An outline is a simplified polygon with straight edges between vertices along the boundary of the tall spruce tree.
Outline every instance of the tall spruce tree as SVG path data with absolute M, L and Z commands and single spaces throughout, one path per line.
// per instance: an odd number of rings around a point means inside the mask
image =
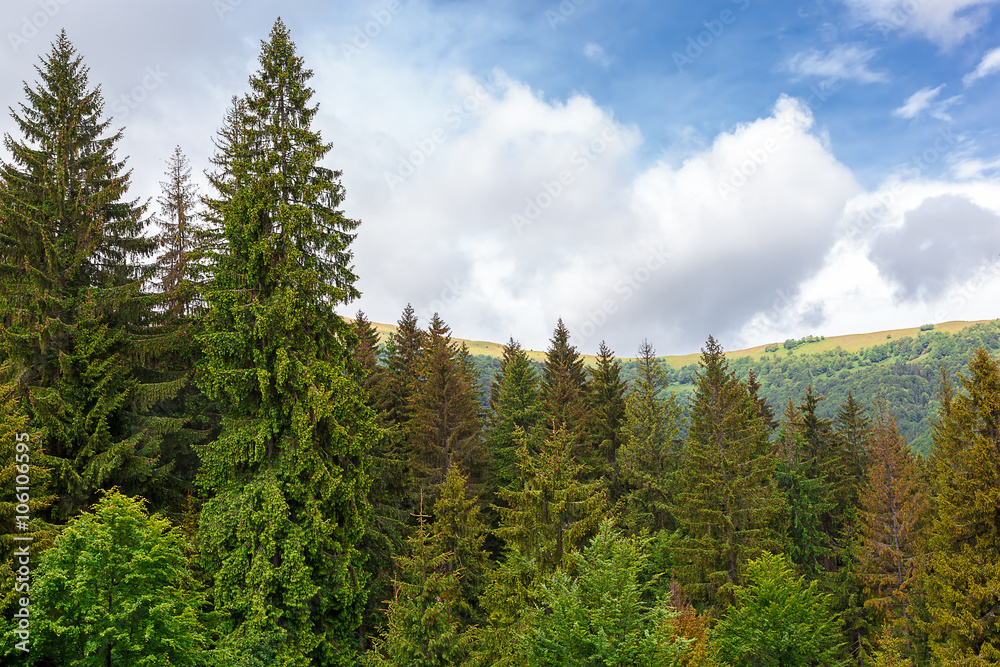
M 908 607 L 913 598 L 921 570 L 917 562 L 924 545 L 923 531 L 928 505 L 918 477 L 913 455 L 898 432 L 894 418 L 888 411 L 884 398 L 880 398 L 876 405 L 870 461 L 866 483 L 862 490 L 859 518 L 861 527 L 858 571 L 868 594 L 865 605 L 877 612 L 879 626 L 891 620 L 904 621 L 908 618 Z
M 191 166 L 180 146 L 176 146 L 173 153 L 167 163 L 166 180 L 159 182 L 163 193 L 157 200 L 161 208 L 161 215 L 155 219 L 162 230 L 156 239 L 163 251 L 156 264 L 159 288 L 164 297 L 166 310 L 180 317 L 190 314 L 193 308 L 197 308 L 198 288 L 205 276 L 205 269 L 199 261 L 203 240 L 198 203 L 199 199 L 196 186 L 191 181 Z
M 150 271 L 140 261 L 151 255 L 156 244 L 145 236 L 144 206 L 125 199 L 131 175 L 114 151 L 123 131 L 111 131 L 111 120 L 102 118 L 104 103 L 99 87 L 89 87 L 88 70 L 63 30 L 37 71 L 41 81 L 23 87 L 27 99 L 12 116 L 23 139 L 5 135 L 4 142 L 13 159 L 0 170 L 0 338 L 9 379 L 14 377 L 34 433 L 53 463 L 52 491 L 60 498 L 50 509 L 54 520 L 64 520 L 95 500 L 96 489 L 116 485 L 131 493 L 149 487 L 161 474 L 157 437 L 138 420 L 137 406 L 154 398 L 158 388 L 143 387 L 133 371 L 137 362 L 136 332 L 148 324 L 152 299 L 141 291 Z
M 768 551 L 782 548 L 785 529 L 781 522 L 785 509 L 784 500 L 774 481 L 775 457 L 759 405 L 744 383 L 730 371 L 721 346 L 710 336 L 703 351 L 690 410 L 690 425 L 684 449 L 684 460 L 675 514 L 688 537 L 677 551 L 688 564 L 680 570 L 692 600 L 714 604 L 731 601 L 734 589 L 743 581 L 743 563 Z
M 967 376 L 961 378 L 962 391 L 953 395 L 947 381 L 943 379 L 940 413 L 933 425 L 936 507 L 929 543 L 930 561 L 925 580 L 931 649 L 935 658 L 943 664 L 1000 665 L 1000 551 L 1000 381 L 1000 367 L 984 348 L 977 348 L 970 361 Z
M 214 495 L 203 508 L 200 526 L 201 552 L 207 571 L 214 573 L 214 603 L 229 616 L 229 641 L 246 645 L 278 645 L 276 659 L 283 665 L 350 665 L 356 661 L 357 632 L 365 602 L 365 579 L 357 546 L 368 518 L 366 461 L 378 431 L 350 358 L 356 339 L 352 328 L 333 308 L 356 297 L 350 247 L 358 223 L 337 210 L 344 196 L 338 173 L 319 165 L 331 148 L 311 126 L 318 107 L 310 105 L 312 72 L 305 68 L 280 18 L 261 47 L 260 68 L 250 79 L 251 91 L 233 104 L 221 132 L 210 181 L 217 194 L 205 202 L 225 244 L 214 260 L 213 277 L 205 296 L 210 308 L 201 339 L 205 352 L 200 386 L 226 409 L 221 436 L 202 448 L 201 484 Z
M 542 417 L 539 399 L 539 378 L 527 354 L 512 337 L 504 348 L 499 370 L 491 386 L 488 429 L 486 437 L 487 448 L 491 459 L 491 470 L 495 486 L 513 490 L 517 477 L 517 452 L 519 445 L 514 436 L 519 428 L 531 442 L 537 436 Z
M 587 398 L 591 421 L 590 428 L 590 435 L 600 457 L 605 476 L 610 480 L 616 455 L 622 443 L 626 409 L 625 394 L 628 386 L 621 376 L 623 366 L 603 340 L 601 341 L 594 367 L 588 369 Z
M 387 401 L 386 410 L 389 422 L 396 425 L 405 425 L 410 416 L 410 396 L 416 380 L 416 366 L 423 350 L 426 333 L 419 328 L 413 305 L 407 304 L 397 324 L 397 329 L 389 335 L 386 346 L 386 387 Z
M 587 400 L 587 375 L 582 357 L 569 341 L 569 332 L 560 317 L 554 330 L 547 353 L 541 379 L 541 392 L 542 410 L 545 427 L 550 435 L 562 429 L 569 436 L 573 444 L 573 454 L 584 467 L 588 478 L 594 478 L 600 467 L 596 450 L 589 435 L 590 412 Z
M 476 379 L 467 348 L 452 341 L 449 328 L 436 313 L 429 324 L 423 351 L 416 364 L 416 376 L 410 391 L 410 420 L 407 426 L 412 454 L 412 467 L 423 490 L 436 498 L 436 488 L 444 481 L 452 465 L 458 464 L 469 474 L 473 487 L 478 492 L 483 481 L 484 465 L 482 458 L 481 433 L 477 398 Z
M 682 413 L 673 393 L 664 396 L 668 383 L 666 373 L 656 358 L 654 347 L 645 339 L 639 348 L 638 376 L 631 387 L 626 400 L 626 422 L 624 428 L 624 443 L 620 450 L 617 462 L 626 500 L 625 522 L 630 529 L 637 532 L 646 529 L 652 531 L 676 529 L 676 521 L 673 511 L 677 489 L 677 477 L 681 461 L 680 432 Z

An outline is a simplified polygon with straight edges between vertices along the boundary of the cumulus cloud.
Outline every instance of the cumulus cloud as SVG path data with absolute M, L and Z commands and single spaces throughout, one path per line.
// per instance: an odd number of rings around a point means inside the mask
M 887 74 L 869 69 L 868 64 L 877 53 L 876 49 L 870 49 L 857 45 L 839 45 L 827 52 L 812 49 L 793 55 L 784 64 L 785 69 L 798 79 L 816 77 L 829 84 L 844 80 L 867 84 L 887 81 Z
M 998 0 L 924 0 L 919 2 L 912 0 L 845 0 L 845 4 L 851 9 L 858 21 L 873 26 L 885 37 L 897 32 L 908 34 L 920 34 L 943 49 L 950 50 L 976 33 L 990 20 L 989 6 L 995 4 Z
M 967 75 L 963 78 L 963 83 L 967 86 L 982 78 L 1000 71 L 1000 46 L 986 53 L 975 70 Z
M 1000 254 L 1000 216 L 975 204 L 966 197 L 954 195 L 942 195 L 927 199 L 918 207 L 906 213 L 904 226 L 883 233 L 874 240 L 871 249 L 871 257 L 882 273 L 899 286 L 899 298 L 910 301 L 935 299 L 941 297 L 951 285 L 969 280 L 985 261 Z

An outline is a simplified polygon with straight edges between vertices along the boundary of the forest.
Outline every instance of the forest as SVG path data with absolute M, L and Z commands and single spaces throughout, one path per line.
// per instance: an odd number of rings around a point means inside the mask
M 208 177 L 211 193 L 199 194 L 181 146 L 169 157 L 157 214 L 129 196 L 130 170 L 115 152 L 123 134 L 103 112 L 105 100 L 65 31 L 55 40 L 13 113 L 19 135 L 4 137 L 10 160 L 0 163 L 0 654 L 3 665 L 486 666 L 999 665 L 1000 656 L 1000 381 L 996 323 L 953 335 L 930 331 L 854 353 L 805 354 L 809 339 L 758 360 L 728 360 L 720 343 L 708 335 L 697 366 L 667 369 L 648 340 L 627 363 L 602 343 L 595 363 L 586 366 L 561 319 L 556 321 L 544 362 L 536 365 L 513 337 L 496 363 L 474 358 L 438 314 L 422 324 L 409 304 L 385 341 L 363 312 L 348 320 L 335 311 L 359 297 L 350 249 L 362 223 L 344 216 L 341 172 L 322 166 L 332 149 L 313 125 L 311 74 L 279 18 L 261 48 L 258 68 L 220 121 Z

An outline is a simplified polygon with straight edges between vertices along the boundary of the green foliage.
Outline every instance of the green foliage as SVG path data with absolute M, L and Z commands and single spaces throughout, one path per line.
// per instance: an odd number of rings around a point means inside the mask
M 588 369 L 587 399 L 590 416 L 590 434 L 592 442 L 600 459 L 598 463 L 605 477 L 609 477 L 619 449 L 622 443 L 626 409 L 625 396 L 627 385 L 621 377 L 622 365 L 603 341 L 599 347 L 599 352 L 594 366 Z
M 617 463 L 626 501 L 625 510 L 625 522 L 631 530 L 637 532 L 644 529 L 654 531 L 676 529 L 676 521 L 673 512 L 678 485 L 677 477 L 681 459 L 680 430 L 682 417 L 673 393 L 665 396 L 668 381 L 661 365 L 656 361 L 654 348 L 645 340 L 639 349 L 640 365 L 638 378 L 633 382 L 626 400 L 626 423 L 623 430 L 624 443 L 619 452 Z
M 733 587 L 741 582 L 741 565 L 768 549 L 781 549 L 786 531 L 780 520 L 785 511 L 784 499 L 774 480 L 776 460 L 759 405 L 745 383 L 737 379 L 729 369 L 721 348 L 710 336 L 703 354 L 685 447 L 679 488 L 674 513 L 687 538 L 676 550 L 686 564 L 679 572 L 693 601 L 715 603 L 731 600 Z
M 586 396 L 586 374 L 583 361 L 576 348 L 569 343 L 569 332 L 560 317 L 553 333 L 541 378 L 541 400 L 545 426 L 550 434 L 562 429 L 569 435 L 574 445 L 574 455 L 586 467 L 588 476 L 593 477 L 597 467 L 597 456 L 589 441 L 587 430 L 590 417 Z
M 359 544 L 368 518 L 366 456 L 378 433 L 351 359 L 354 331 L 333 309 L 358 295 L 349 265 L 352 231 L 359 225 L 337 210 L 344 193 L 337 173 L 317 165 L 331 149 L 310 126 L 316 112 L 307 83 L 310 77 L 279 19 L 260 53 L 260 70 L 250 78 L 251 93 L 235 101 L 220 136 L 211 182 L 219 194 L 208 201 L 210 218 L 224 242 L 214 260 L 212 281 L 204 293 L 209 309 L 200 339 L 206 351 L 199 378 L 202 389 L 225 410 L 220 438 L 202 447 L 201 484 L 215 495 L 205 504 L 200 521 L 200 548 L 205 570 L 214 576 L 214 600 L 229 617 L 230 642 L 276 640 L 282 665 L 348 665 L 354 663 L 358 628 L 366 600 Z
M 147 323 L 152 300 L 140 292 L 148 271 L 139 261 L 153 252 L 154 244 L 144 236 L 143 205 L 123 200 L 129 186 L 129 172 L 114 153 L 122 132 L 109 133 L 110 119 L 101 119 L 103 101 L 99 88 L 89 88 L 87 68 L 63 31 L 37 69 L 41 82 L 23 89 L 28 100 L 12 115 L 24 140 L 5 135 L 5 146 L 13 158 L 0 169 L 0 345 L 9 364 L 6 377 L 15 379 L 33 431 L 53 461 L 52 490 L 60 495 L 50 514 L 61 522 L 94 500 L 96 489 L 118 485 L 133 490 L 150 486 L 162 474 L 156 437 L 138 423 L 134 402 L 137 390 L 135 330 Z
M 148 516 L 141 501 L 115 491 L 107 492 L 94 508 L 72 519 L 42 558 L 31 593 L 33 618 L 31 660 L 43 665 L 50 661 L 66 666 L 95 667 L 106 665 L 209 665 L 208 646 L 210 636 L 198 614 L 202 599 L 187 569 L 182 537 L 164 519 Z
M 533 609 L 531 631 L 527 638 L 533 665 L 560 667 L 566 665 L 605 665 L 609 667 L 665 667 L 676 664 L 687 642 L 677 640 L 672 622 L 673 612 L 664 600 L 650 606 L 643 602 L 643 593 L 650 583 L 640 578 L 646 558 L 647 540 L 620 536 L 609 521 L 605 521 L 589 546 L 583 552 L 572 555 L 572 575 L 562 570 L 555 572 L 541 587 L 540 606 Z
M 765 553 L 746 565 L 748 584 L 735 588 L 736 603 L 719 622 L 713 632 L 712 637 L 721 659 L 734 667 L 786 667 L 841 664 L 836 659 L 839 641 L 839 620 L 828 611 L 828 596 L 819 593 L 816 580 L 807 584 L 804 576 L 796 577 L 789 563 L 781 556 Z
M 934 460 L 937 509 L 930 536 L 930 564 L 925 580 L 931 649 L 938 661 L 978 665 L 1000 665 L 1000 560 L 996 557 L 1000 550 L 1000 427 L 1000 368 L 984 349 L 978 349 L 970 361 L 967 374 L 961 378 L 961 391 L 953 396 L 948 383 L 944 382 L 940 413 L 934 424 Z
M 513 490 L 517 477 L 517 452 L 519 445 L 514 436 L 519 428 L 530 441 L 538 435 L 542 417 L 539 399 L 539 378 L 527 355 L 518 343 L 512 339 L 504 347 L 500 368 L 493 381 L 489 403 L 489 422 L 486 444 L 492 463 L 491 470 L 495 485 L 500 488 Z

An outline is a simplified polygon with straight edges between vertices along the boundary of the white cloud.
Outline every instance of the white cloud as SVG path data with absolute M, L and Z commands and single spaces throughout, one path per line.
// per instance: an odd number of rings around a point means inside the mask
M 912 119 L 917 117 L 920 113 L 929 108 L 934 100 L 944 87 L 944 83 L 935 88 L 926 87 L 912 94 L 902 106 L 893 111 L 893 115 L 905 119 Z
M 829 84 L 842 80 L 855 81 L 861 83 L 874 83 L 887 81 L 886 73 L 869 70 L 868 63 L 877 54 L 876 50 L 856 45 L 839 45 L 828 52 L 811 49 L 794 55 L 785 62 L 784 68 L 797 78 L 817 77 Z
M 588 42 L 583 49 L 583 55 L 591 61 L 606 67 L 610 64 L 611 60 L 601 45 L 593 42 Z
M 1000 46 L 986 53 L 975 70 L 967 75 L 963 78 L 963 83 L 967 86 L 984 77 L 1000 71 Z
M 920 34 L 943 49 L 950 50 L 978 31 L 989 19 L 988 5 L 995 4 L 999 0 L 845 0 L 845 4 L 849 7 L 860 22 L 873 26 L 886 38 L 897 31 L 906 34 Z

